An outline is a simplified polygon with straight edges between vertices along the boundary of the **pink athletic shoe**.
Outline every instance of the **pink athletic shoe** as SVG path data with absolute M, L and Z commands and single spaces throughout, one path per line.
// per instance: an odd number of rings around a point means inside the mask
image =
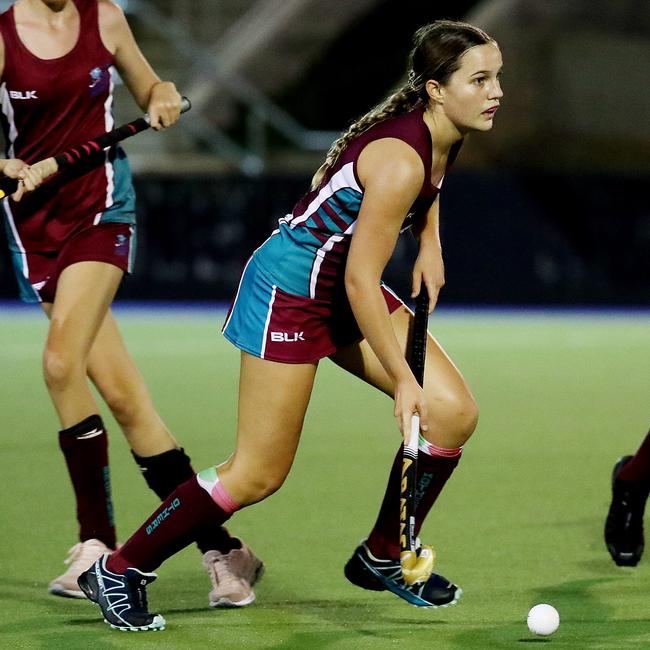
M 255 594 L 252 587 L 263 575 L 264 567 L 263 563 L 243 541 L 239 540 L 242 548 L 232 550 L 225 554 L 215 550 L 207 551 L 203 557 L 203 563 L 209 574 L 212 582 L 213 588 L 209 595 L 209 603 L 211 607 L 241 607 L 251 604 L 255 599 Z
M 83 542 L 79 542 L 68 551 L 68 558 L 63 562 L 69 566 L 65 573 L 51 581 L 48 586 L 48 591 L 54 595 L 65 597 L 82 599 L 86 597 L 82 590 L 78 587 L 77 580 L 83 571 L 88 569 L 98 559 L 105 553 L 109 553 L 113 550 L 107 547 L 104 543 L 97 539 L 90 539 Z

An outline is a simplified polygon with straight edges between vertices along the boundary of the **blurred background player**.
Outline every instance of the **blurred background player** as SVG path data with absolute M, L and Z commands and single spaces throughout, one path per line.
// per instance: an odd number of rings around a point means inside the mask
M 78 575 L 104 553 L 117 547 L 111 496 L 106 429 L 86 379 L 91 379 L 122 429 L 148 485 L 162 499 L 194 474 L 188 457 L 178 445 L 155 410 L 143 379 L 125 347 L 109 307 L 124 274 L 131 271 L 135 250 L 135 199 L 127 159 L 119 146 L 100 153 L 86 165 L 63 172 L 31 194 L 42 179 L 28 166 L 113 128 L 112 106 L 114 65 L 140 108 L 149 112 L 152 127 L 158 131 L 174 124 L 179 118 L 181 99 L 173 83 L 160 80 L 139 50 L 121 9 L 109 0 L 19 0 L 0 16 L 0 64 L 3 124 L 9 160 L 0 162 L 3 173 L 22 181 L 13 201 L 3 201 L 12 256 L 22 300 L 41 304 L 50 321 L 43 357 L 44 379 L 61 424 L 59 439 L 76 497 L 80 541 L 70 551 L 67 571 L 49 584 L 51 594 L 84 598 L 77 584 Z M 218 525 L 207 524 L 194 536 L 203 554 L 203 562 L 213 582 L 210 605 L 245 605 L 255 600 L 251 586 L 260 575 L 263 566 L 246 545 Z
M 119 550 L 97 561 L 78 581 L 90 599 L 99 603 L 106 621 L 118 630 L 152 630 L 164 628 L 165 619 L 146 610 L 145 587 L 157 576 L 150 572 L 188 543 L 195 531 L 210 521 L 223 523 L 238 509 L 260 501 L 280 488 L 293 463 L 319 360 L 324 356 L 394 399 L 394 413 L 402 435 L 408 431 L 413 413 L 420 413 L 422 426 L 417 483 L 417 531 L 459 461 L 463 445 L 477 427 L 477 406 L 462 376 L 432 336 L 428 337 L 424 391 L 414 377 L 404 356 L 414 315 L 380 280 L 403 227 L 413 226 L 419 242 L 419 254 L 412 270 L 412 296 L 427 286 L 432 310 L 445 277 L 439 233 L 439 193 L 443 178 L 468 132 L 490 130 L 503 93 L 500 86 L 501 54 L 496 42 L 481 30 L 465 23 L 438 21 L 416 31 L 406 84 L 354 124 L 334 145 L 313 180 L 311 189 L 249 260 L 224 327 L 224 335 L 242 351 L 236 452 L 223 464 L 205 470 L 176 489 Z M 379 516 L 366 542 L 356 549 L 344 570 L 349 581 L 369 590 L 389 590 L 413 605 L 432 608 L 455 603 L 462 590 L 441 576 L 432 574 L 426 582 L 406 587 L 400 576 L 398 525 L 402 449 L 398 449 Z M 119 600 L 120 612 L 112 607 Z
M 647 498 L 650 491 L 650 430 L 636 453 L 622 457 L 615 463 L 612 474 L 612 498 L 605 524 L 605 542 L 611 557 L 618 566 L 636 566 L 642 557 L 644 546 L 643 520 Z

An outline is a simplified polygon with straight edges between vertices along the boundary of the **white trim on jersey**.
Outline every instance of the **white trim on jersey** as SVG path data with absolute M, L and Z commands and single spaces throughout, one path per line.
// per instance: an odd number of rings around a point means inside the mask
M 272 310 L 275 298 L 277 286 L 272 284 L 272 292 L 268 307 L 267 316 L 264 329 L 261 351 L 260 356 L 263 360 L 265 357 L 265 352 L 268 329 L 270 324 L 270 320 L 272 315 Z
M 316 197 L 311 202 L 304 213 L 300 215 L 295 215 L 289 214 L 280 220 L 281 223 L 287 223 L 292 229 L 298 225 L 306 221 L 321 207 L 323 203 L 340 190 L 349 188 L 362 194 L 362 190 L 357 183 L 354 173 L 354 162 L 350 162 L 345 165 L 331 177 L 330 181 L 321 189 Z
M 6 82 L 3 82 L 0 86 L 0 99 L 1 109 L 7 120 L 9 127 L 9 131 L 8 136 L 9 140 L 8 155 L 9 158 L 14 158 L 15 154 L 14 145 L 18 133 L 16 128 L 13 108 L 6 87 Z
M 345 236 L 350 235 L 354 232 L 356 221 L 354 221 L 343 233 L 332 235 L 317 251 L 312 266 L 310 277 L 310 285 L 309 290 L 311 299 L 315 298 L 315 292 L 321 265 L 324 260 L 326 255 L 333 247 L 337 243 L 343 240 Z
M 6 81 L 0 85 L 0 101 L 1 109 L 7 120 L 9 127 L 8 139 L 9 137 L 8 157 L 13 158 L 15 154 L 14 145 L 18 132 L 15 124 L 13 108 L 6 87 Z M 5 198 L 2 202 L 6 217 L 16 244 L 20 252 L 22 263 L 22 272 L 24 277 L 29 279 L 29 270 L 27 260 L 26 252 L 20 238 L 10 206 L 8 198 Z
M 130 275 L 133 271 L 134 263 L 136 251 L 136 229 L 134 224 L 130 224 L 129 227 L 130 236 L 129 245 L 129 253 L 127 267 L 127 271 Z
M 112 65 L 109 69 L 109 88 L 107 98 L 104 104 L 104 111 L 105 131 L 107 132 L 113 129 L 114 123 L 114 119 L 112 113 L 112 109 L 114 85 L 114 74 L 116 74 L 115 68 Z M 113 165 L 109 160 L 109 150 L 105 151 L 105 161 L 104 165 L 105 169 L 107 186 L 106 189 L 105 210 L 109 208 L 114 204 L 114 170 Z M 104 211 L 101 211 L 94 216 L 93 224 L 96 225 L 101 221 Z

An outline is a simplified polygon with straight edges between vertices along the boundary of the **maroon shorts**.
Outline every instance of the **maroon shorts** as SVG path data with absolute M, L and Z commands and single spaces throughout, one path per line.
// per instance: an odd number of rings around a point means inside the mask
M 89 261 L 104 262 L 118 267 L 126 273 L 131 273 L 135 249 L 135 227 L 130 224 L 110 222 L 96 225 L 80 231 L 68 239 L 58 252 L 13 253 L 13 260 L 19 286 L 21 299 L 26 302 L 54 302 L 59 276 L 65 268 L 78 262 Z
M 237 347 L 257 357 L 284 363 L 312 363 L 331 355 L 342 348 L 363 338 L 343 290 L 333 300 L 313 299 L 287 293 L 270 282 L 252 258 L 244 270 L 237 293 L 226 319 L 223 329 L 224 336 Z M 390 314 L 404 304 L 389 288 L 382 284 L 382 291 Z

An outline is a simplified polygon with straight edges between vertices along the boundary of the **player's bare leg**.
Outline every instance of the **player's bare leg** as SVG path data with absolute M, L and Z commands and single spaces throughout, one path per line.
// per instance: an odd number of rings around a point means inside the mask
M 235 501 L 242 506 L 257 502 L 273 493 L 282 485 L 293 463 L 313 385 L 317 364 L 284 364 L 261 359 L 243 352 L 241 358 L 236 452 L 224 463 L 218 467 L 219 479 Z
M 217 469 L 220 482 L 241 506 L 263 498 L 279 488 L 288 473 L 294 458 L 316 369 L 315 365 L 280 364 L 263 360 L 242 352 L 237 443 L 235 453 Z M 255 600 L 255 593 L 247 586 L 262 577 L 263 565 L 244 544 L 241 550 L 235 550 L 226 556 L 209 552 L 204 557 L 204 563 L 212 578 L 213 588 L 209 600 L 212 607 L 227 607 L 247 605 Z
M 149 457 L 177 448 L 178 444 L 156 410 L 144 380 L 126 347 L 112 312 L 108 310 L 96 335 L 88 357 L 87 372 L 103 398 L 123 432 L 132 450 L 139 456 Z
M 117 552 L 98 561 L 80 576 L 79 583 L 88 597 L 99 605 L 106 621 L 118 629 L 161 629 L 165 623 L 162 617 L 142 609 L 145 583 L 155 579 L 154 569 L 187 544 L 193 532 L 211 520 L 223 523 L 239 508 L 259 501 L 276 491 L 284 482 L 294 459 L 316 371 L 316 364 L 283 364 L 266 361 L 242 352 L 237 440 L 235 453 L 223 464 L 206 470 L 177 488 Z M 119 613 L 114 612 L 111 603 L 118 597 L 123 606 Z
M 466 443 L 476 427 L 478 419 L 478 411 L 476 403 L 466 382 L 458 369 L 437 341 L 429 333 L 427 345 L 424 388 L 429 408 L 429 428 L 426 434 L 426 439 L 435 445 L 444 448 L 457 448 Z M 345 348 L 330 357 L 335 363 L 393 398 L 394 394 L 394 384 L 375 355 L 367 341 L 363 340 Z M 405 354 L 413 316 L 405 307 L 400 307 L 390 316 L 397 339 Z
M 123 431 L 134 453 L 139 466 L 146 469 L 145 480 L 162 500 L 180 484 L 195 474 L 188 457 L 178 445 L 155 409 L 141 374 L 127 351 L 115 321 L 106 303 L 111 299 L 123 274 L 115 266 L 99 263 L 83 263 L 66 268 L 59 281 L 55 305 L 44 306 L 53 323 L 45 354 L 45 373 L 63 424 L 60 438 L 77 498 L 77 511 L 81 526 L 80 542 L 71 548 L 68 570 L 50 583 L 49 590 L 56 595 L 84 598 L 77 584 L 77 577 L 102 554 L 115 546 L 115 534 L 111 507 L 106 511 L 103 506 L 110 498 L 106 432 L 93 396 L 89 389 L 87 375 L 92 379 Z M 255 598 L 251 587 L 261 574 L 262 563 L 242 540 L 231 537 L 226 529 L 217 525 L 206 528 L 196 540 L 211 580 L 218 562 L 221 577 L 218 598 L 210 598 L 211 602 L 226 602 L 234 605 L 247 604 Z M 93 305 L 83 289 L 93 286 L 93 294 L 97 299 Z M 97 527 L 88 521 L 93 517 L 101 522 Z M 89 273 L 87 264 L 93 264 L 94 273 Z M 101 323 L 97 329 L 98 316 L 103 311 Z
M 65 457 L 76 498 L 80 541 L 70 549 L 67 571 L 50 582 L 49 591 L 56 595 L 84 598 L 76 582 L 77 576 L 103 553 L 115 547 L 116 542 L 108 467 L 108 446 L 106 432 L 95 400 L 89 388 L 86 375 L 88 355 L 124 272 L 114 266 L 99 262 L 80 262 L 65 268 L 58 281 L 56 297 L 53 304 L 46 303 L 42 306 L 51 320 L 43 356 L 43 367 L 45 382 L 61 423 L 59 442 Z
M 195 475 L 189 458 L 179 446 L 155 408 L 145 381 L 127 349 L 113 315 L 109 309 L 95 338 L 88 360 L 88 373 L 122 430 L 149 487 L 163 500 L 179 485 Z M 255 601 L 253 586 L 263 574 L 263 563 L 242 539 L 232 537 L 226 529 L 216 524 L 206 527 L 195 540 L 202 554 L 202 563 L 213 585 L 208 600 L 212 607 L 242 607 Z
M 123 276 L 123 272 L 115 266 L 100 262 L 88 261 L 74 264 L 64 269 L 59 278 L 54 305 L 44 304 L 44 308 L 50 319 L 50 324 L 43 357 L 44 376 L 47 387 L 63 428 L 69 428 L 99 411 L 87 382 L 87 363 L 91 348 Z
M 429 428 L 425 438 L 421 438 L 416 489 L 419 495 L 416 517 L 416 535 L 425 517 L 459 461 L 462 446 L 474 431 L 478 416 L 476 404 L 461 374 L 434 338 L 428 336 L 424 384 L 429 414 Z M 433 573 L 427 582 L 409 587 L 402 582 L 399 555 L 398 519 L 402 456 L 400 449 L 395 458 L 383 503 L 376 523 L 367 541 L 357 548 L 345 568 L 346 577 L 356 585 L 373 590 L 389 590 L 411 603 L 423 607 L 437 607 L 455 603 L 462 593 L 458 587 L 441 576 Z M 361 341 L 342 350 L 331 357 L 334 362 L 390 396 L 394 397 L 394 385 L 367 342 Z M 405 308 L 400 308 L 390 316 L 397 339 L 406 353 L 413 315 Z

